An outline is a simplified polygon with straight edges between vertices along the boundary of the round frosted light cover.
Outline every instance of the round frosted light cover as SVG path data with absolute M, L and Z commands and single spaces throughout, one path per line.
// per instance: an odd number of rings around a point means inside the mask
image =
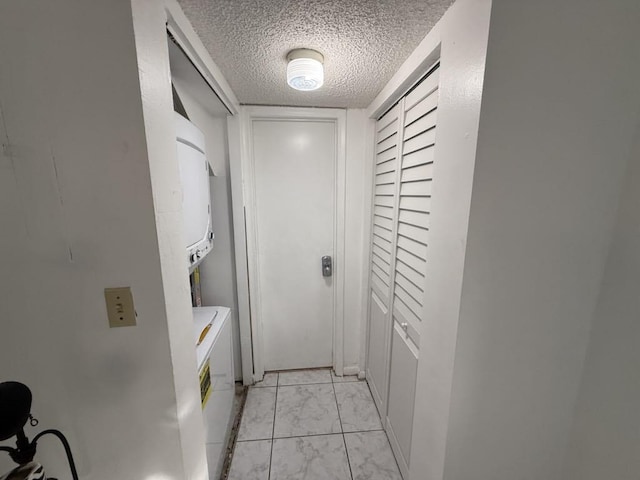
M 317 60 L 309 58 L 297 58 L 289 61 L 287 68 L 287 82 L 294 89 L 306 91 L 315 90 L 319 88 L 323 85 L 324 77 L 323 66 L 321 62 Z

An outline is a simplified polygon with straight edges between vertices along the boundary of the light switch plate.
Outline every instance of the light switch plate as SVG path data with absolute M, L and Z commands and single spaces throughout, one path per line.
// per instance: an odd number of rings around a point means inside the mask
M 117 327 L 132 326 L 136 326 L 136 314 L 131 289 L 130 287 L 122 287 L 118 288 L 105 288 L 104 292 L 108 316 L 109 322 L 111 328 Z

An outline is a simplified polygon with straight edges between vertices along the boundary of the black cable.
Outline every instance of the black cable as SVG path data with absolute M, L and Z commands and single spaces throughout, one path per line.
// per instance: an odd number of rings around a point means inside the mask
M 79 480 L 75 464 L 71 450 L 70 446 L 65 436 L 58 430 L 54 429 L 50 429 L 42 432 L 35 436 L 32 443 L 35 444 L 43 436 L 47 434 L 52 434 L 60 440 L 64 447 L 66 453 L 70 468 L 72 474 L 73 480 Z

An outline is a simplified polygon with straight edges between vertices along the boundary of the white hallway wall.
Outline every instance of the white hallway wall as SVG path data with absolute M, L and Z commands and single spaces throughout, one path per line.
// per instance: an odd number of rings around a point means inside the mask
M 563 478 L 562 470 L 593 317 L 612 234 L 622 183 L 637 124 L 640 65 L 638 57 L 640 4 L 621 0 L 604 3 L 584 0 L 521 2 L 495 0 L 492 4 L 489 39 L 462 290 L 444 478 L 486 480 L 521 478 L 553 480 Z
M 205 479 L 206 470 L 194 350 L 184 347 L 193 339 L 183 327 L 189 305 L 185 261 L 166 253 L 182 247 L 179 218 L 179 185 L 161 189 L 156 177 L 157 217 L 154 213 L 150 159 L 161 176 L 163 166 L 176 167 L 172 127 L 167 120 L 164 131 L 142 121 L 154 101 L 160 118 L 168 120 L 171 112 L 166 48 L 163 7 L 136 1 L 136 49 L 131 1 L 89 2 L 62 0 L 53 4 L 38 1 L 4 2 L 0 7 L 0 89 L 2 153 L 0 157 L 0 267 L 2 333 L 0 337 L 1 380 L 16 379 L 31 385 L 35 395 L 33 411 L 41 422 L 39 428 L 58 427 L 68 434 L 82 479 Z M 108 329 L 102 289 L 114 286 L 131 286 L 138 315 L 136 328 Z M 43 441 L 38 452 L 50 475 L 67 479 L 68 471 L 59 446 Z M 144 134 L 167 139 L 148 148 Z M 0 471 L 10 467 L 5 456 L 1 456 Z M 140 87 L 139 66 L 146 83 Z M 165 178 L 172 183 L 170 168 Z
M 636 132 L 635 148 L 631 151 L 629 165 L 612 244 L 610 249 L 590 340 L 587 358 L 582 380 L 563 478 L 569 480 L 597 480 L 605 478 L 620 480 L 636 480 L 640 469 L 640 416 L 638 409 L 640 402 L 640 214 L 640 128 Z

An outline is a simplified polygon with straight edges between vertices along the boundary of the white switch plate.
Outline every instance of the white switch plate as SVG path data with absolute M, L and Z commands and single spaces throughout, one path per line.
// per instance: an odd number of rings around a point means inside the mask
M 136 316 L 131 289 L 130 287 L 120 287 L 118 288 L 105 288 L 104 292 L 109 322 L 111 328 L 117 327 L 132 326 L 136 326 Z

